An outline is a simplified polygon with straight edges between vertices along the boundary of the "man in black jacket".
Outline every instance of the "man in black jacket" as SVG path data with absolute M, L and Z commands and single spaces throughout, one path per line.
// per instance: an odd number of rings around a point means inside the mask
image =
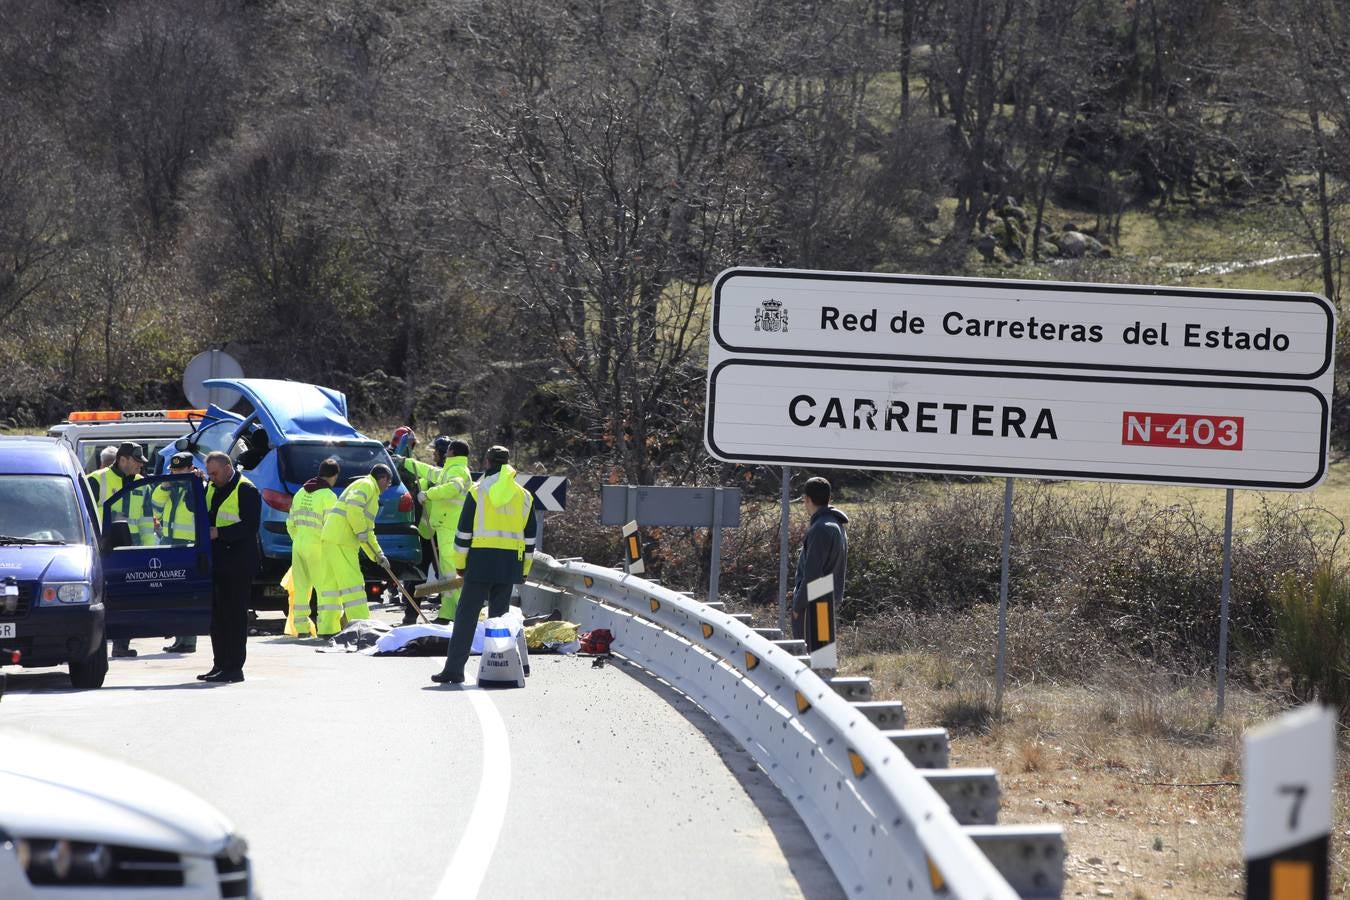
M 532 565 L 537 525 L 533 510 L 533 495 L 517 483 L 515 470 L 509 463 L 511 451 L 501 446 L 493 446 L 486 452 L 486 472 L 477 483 L 471 486 L 461 511 L 452 554 L 453 565 L 464 581 L 443 670 L 430 678 L 438 684 L 459 684 L 465 680 L 464 671 L 483 605 L 487 604 L 489 618 L 499 617 L 507 613 L 514 585 L 523 583 Z
M 844 528 L 849 519 L 842 511 L 830 506 L 831 486 L 827 479 L 814 477 L 806 482 L 803 492 L 803 501 L 810 520 L 796 566 L 795 588 L 791 600 L 791 619 L 794 638 L 807 641 L 809 650 L 814 650 L 826 641 L 821 639 L 813 617 L 808 615 L 808 584 L 829 574 L 833 576 L 833 611 L 837 611 L 842 600 L 847 568 L 847 540 Z M 829 641 L 834 639 L 835 625 L 832 619 L 829 623 Z
M 210 517 L 213 571 L 213 598 L 210 630 L 214 655 L 213 670 L 197 678 L 207 682 L 235 683 L 244 681 L 242 670 L 246 658 L 247 614 L 252 586 L 260 561 L 258 538 L 261 510 L 261 497 L 256 487 L 236 470 L 225 452 L 212 452 L 205 461 L 209 483 L 206 496 L 208 513 Z

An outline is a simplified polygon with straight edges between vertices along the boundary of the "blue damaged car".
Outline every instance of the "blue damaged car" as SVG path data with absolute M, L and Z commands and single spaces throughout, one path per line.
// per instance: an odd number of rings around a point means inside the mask
M 204 385 L 237 390 L 252 409 L 239 414 L 211 405 L 194 431 L 160 451 L 160 471 L 168 471 L 168 459 L 176 452 L 191 451 L 201 467 L 208 452 L 226 451 L 259 490 L 263 501 L 260 535 L 263 563 L 253 594 L 253 609 L 285 609 L 287 596 L 278 583 L 290 565 L 291 543 L 285 524 L 293 497 L 327 457 L 337 458 L 342 470 L 337 490 L 369 472 L 374 463 L 394 466 L 385 445 L 358 432 L 349 421 L 345 394 L 327 387 L 282 380 L 243 378 L 206 380 Z M 423 581 L 420 540 L 415 527 L 413 498 L 398 480 L 381 495 L 374 532 L 399 579 L 410 585 Z M 377 601 L 387 588 L 383 573 L 362 556 L 369 596 Z
M 158 476 L 135 481 L 105 501 L 101 521 L 77 457 L 68 445 L 52 438 L 0 437 L 0 665 L 43 666 L 67 665 L 74 688 L 100 688 L 108 671 L 107 639 L 208 633 L 211 596 L 211 560 L 208 522 L 199 516 L 194 537 L 162 538 L 159 523 L 143 517 L 156 491 L 178 491 L 191 509 L 205 508 L 202 482 L 191 476 Z

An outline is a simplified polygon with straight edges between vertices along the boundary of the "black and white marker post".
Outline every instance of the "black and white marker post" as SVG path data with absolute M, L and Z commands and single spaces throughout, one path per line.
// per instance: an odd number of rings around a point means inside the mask
M 1325 900 L 1329 889 L 1329 837 L 1332 821 L 1336 715 L 1333 709 L 1309 705 L 1250 730 L 1244 738 L 1243 782 L 1244 796 L 1243 850 L 1246 869 L 1246 897 L 1250 900 Z
M 645 571 L 645 565 L 643 560 L 640 534 L 637 520 L 632 520 L 623 526 L 622 531 L 624 547 L 626 573 L 632 575 L 642 575 Z
M 830 573 L 813 580 L 806 585 L 808 603 L 804 613 L 806 617 L 803 632 L 807 642 L 811 669 L 837 671 L 838 659 L 836 637 L 834 599 L 834 575 Z

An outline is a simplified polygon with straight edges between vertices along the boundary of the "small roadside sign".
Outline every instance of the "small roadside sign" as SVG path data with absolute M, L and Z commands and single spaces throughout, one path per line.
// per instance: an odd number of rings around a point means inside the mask
M 1246 896 L 1250 900 L 1319 900 L 1329 895 L 1329 835 L 1332 823 L 1336 715 L 1333 709 L 1309 705 L 1251 730 L 1245 735 L 1243 768 L 1244 812 L 1243 845 L 1247 881 Z
M 735 488 L 720 489 L 723 497 L 718 503 L 716 487 L 698 487 L 603 485 L 601 489 L 601 525 L 622 524 L 634 519 L 642 526 L 652 526 L 709 528 L 716 524 L 725 529 L 740 526 L 741 491 Z

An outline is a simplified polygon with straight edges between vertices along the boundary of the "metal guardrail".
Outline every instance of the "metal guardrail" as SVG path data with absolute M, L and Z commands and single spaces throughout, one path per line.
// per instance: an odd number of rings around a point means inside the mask
M 530 580 L 521 595 L 528 612 L 561 609 L 565 618 L 589 628 L 609 628 L 615 636 L 614 650 L 660 677 L 694 700 L 749 752 L 796 809 L 849 897 L 951 897 L 970 898 L 1059 897 L 1062 888 L 1063 834 L 1057 827 L 986 826 L 997 810 L 997 784 L 989 770 L 973 770 L 966 776 L 919 771 L 905 754 L 918 752 L 944 766 L 947 746 L 940 730 L 905 732 L 903 706 L 872 703 L 867 679 L 821 679 L 795 652 L 795 646 L 767 638 L 741 616 L 733 616 L 657 584 L 612 569 L 536 554 Z M 958 820 L 944 795 L 963 806 Z

